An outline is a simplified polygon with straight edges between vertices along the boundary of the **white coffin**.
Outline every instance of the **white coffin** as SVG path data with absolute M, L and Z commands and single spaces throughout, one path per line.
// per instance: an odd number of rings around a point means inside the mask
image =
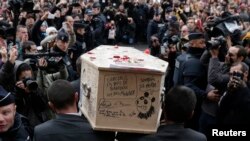
M 125 132 L 150 133 L 156 132 L 161 114 L 161 104 L 162 96 L 161 92 L 164 86 L 165 73 L 168 65 L 168 63 L 150 55 L 144 53 L 134 48 L 130 47 L 104 46 L 102 45 L 81 56 L 82 61 L 81 80 L 81 95 L 82 103 L 81 110 L 90 123 L 94 130 L 116 131 Z

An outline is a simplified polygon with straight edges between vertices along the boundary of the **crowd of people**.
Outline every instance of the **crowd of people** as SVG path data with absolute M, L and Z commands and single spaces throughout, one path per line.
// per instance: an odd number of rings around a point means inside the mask
M 211 134 L 211 128 L 218 127 L 250 126 L 250 77 L 249 73 L 250 59 L 250 0 L 164 0 L 160 1 L 128 0 L 104 0 L 100 1 L 64 0 L 1 0 L 0 5 L 0 141 L 13 141 L 82 140 L 112 141 L 135 140 L 145 141 L 162 140 L 206 140 Z M 135 45 L 139 42 L 147 43 L 151 55 L 167 61 L 169 65 L 166 71 L 165 84 L 165 100 L 162 106 L 163 112 L 160 125 L 156 133 L 151 135 L 94 131 L 79 110 L 78 104 L 80 91 L 80 79 L 81 61 L 79 57 L 83 54 L 103 44 L 110 45 L 122 44 Z

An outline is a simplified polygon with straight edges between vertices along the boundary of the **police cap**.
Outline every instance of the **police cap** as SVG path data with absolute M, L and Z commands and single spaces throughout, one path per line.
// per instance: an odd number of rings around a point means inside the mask
M 70 41 L 69 40 L 69 36 L 67 32 L 63 29 L 61 29 L 58 33 L 56 38 L 59 40 L 66 42 Z
M 92 16 L 93 15 L 93 11 L 90 9 L 86 9 L 85 12 L 86 15 Z
M 13 95 L 9 92 L 7 92 L 1 85 L 0 87 L 0 107 L 5 106 L 10 104 L 15 103 L 15 99 Z
M 99 2 L 95 2 L 92 7 L 95 8 L 100 8 L 101 6 Z

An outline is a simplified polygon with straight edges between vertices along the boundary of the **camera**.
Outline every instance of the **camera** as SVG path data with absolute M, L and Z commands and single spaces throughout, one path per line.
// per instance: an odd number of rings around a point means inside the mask
M 26 87 L 27 87 L 30 92 L 36 92 L 38 88 L 38 85 L 36 81 L 31 78 L 26 78 L 22 80 L 25 86 Z
M 48 73 L 55 73 L 59 71 L 62 64 L 64 64 L 63 59 L 61 59 L 64 55 L 65 57 L 65 53 L 57 52 L 41 52 L 37 53 L 29 54 L 24 54 L 24 58 L 28 58 L 33 61 L 32 62 L 32 63 L 35 67 L 38 62 L 38 59 L 42 58 L 43 56 L 44 58 L 47 62 L 47 67 L 42 67 L 38 66 L 41 70 L 45 70 Z
M 168 36 L 164 39 L 162 40 L 166 42 L 163 43 L 163 45 L 165 48 L 169 46 L 170 44 L 175 45 L 180 41 L 180 37 L 179 39 L 178 35 L 174 35 L 170 37 Z
M 177 44 L 180 40 L 180 39 L 177 35 L 173 35 L 172 37 L 168 39 L 168 44 Z
M 222 15 L 222 17 L 215 17 L 209 21 L 207 23 L 207 27 L 205 28 L 209 34 L 210 37 L 218 36 L 222 35 L 223 36 L 228 36 L 228 35 L 232 36 L 233 34 L 237 34 L 238 30 L 240 30 L 240 26 L 238 25 L 238 21 L 243 18 L 237 15 L 232 15 L 232 14 L 228 12 L 224 12 Z
M 227 43 L 226 42 L 226 41 L 224 37 L 222 36 L 218 36 L 220 37 L 217 37 L 211 40 L 206 42 L 206 46 L 208 50 L 213 49 L 217 49 L 221 46 Z
M 232 76 L 235 77 L 237 77 L 241 79 L 242 81 L 243 77 L 243 73 L 237 72 L 233 72 Z

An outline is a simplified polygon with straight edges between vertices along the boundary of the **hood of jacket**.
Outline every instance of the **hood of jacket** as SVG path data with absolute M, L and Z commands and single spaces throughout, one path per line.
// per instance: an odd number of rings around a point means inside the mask
M 14 78 L 16 83 L 17 79 L 17 71 L 19 67 L 23 64 L 24 64 L 24 62 L 19 60 L 17 60 L 16 59 L 14 69 L 14 73 L 15 77 Z

